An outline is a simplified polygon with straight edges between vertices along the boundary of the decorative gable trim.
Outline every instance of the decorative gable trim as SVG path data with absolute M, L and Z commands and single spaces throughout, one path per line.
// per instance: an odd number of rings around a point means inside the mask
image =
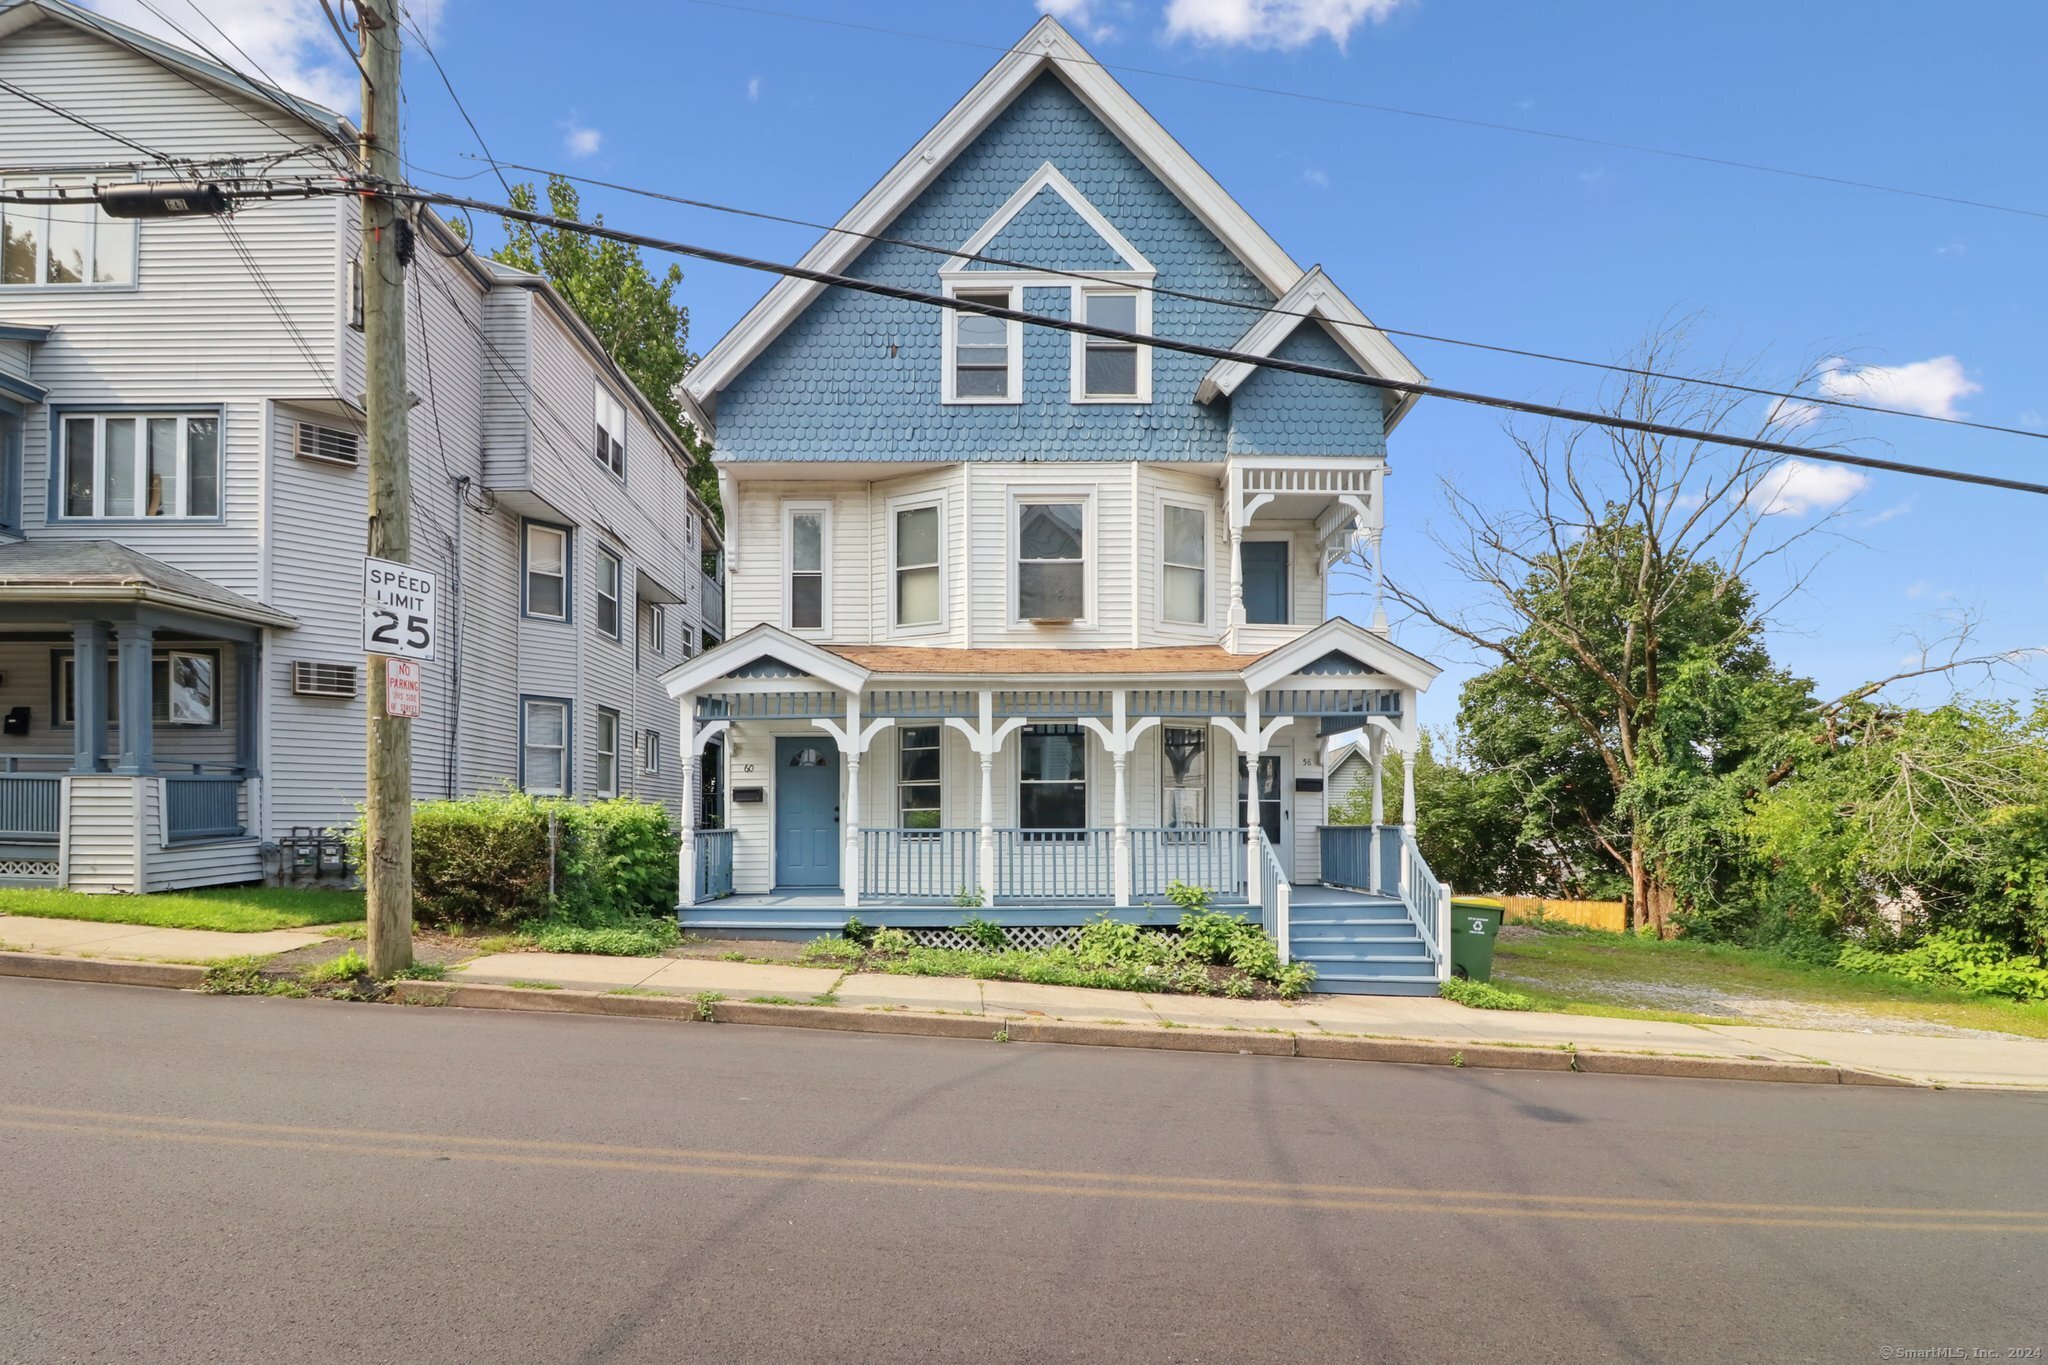
M 1327 323 L 1326 332 L 1369 375 L 1419 384 L 1425 377 L 1317 265 L 1310 270 L 1246 331 L 1232 349 L 1261 357 L 1271 356 L 1300 326 L 1314 318 Z M 1204 405 L 1234 394 L 1257 368 L 1248 361 L 1216 361 L 1197 387 L 1196 400 Z M 1389 430 L 1416 401 L 1417 395 L 1382 390 Z
M 1254 692 L 1264 691 L 1285 678 L 1316 666 L 1319 672 L 1328 672 L 1328 658 L 1333 652 L 1350 657 L 1370 671 L 1384 675 L 1419 692 L 1427 689 L 1441 671 L 1437 666 L 1345 618 L 1334 618 L 1260 657 L 1242 671 L 1246 687 Z
M 856 692 L 866 683 L 871 673 L 837 654 L 764 622 L 664 673 L 660 681 L 672 700 L 700 691 L 719 691 L 726 679 L 748 676 L 743 672 L 756 663 L 768 663 L 769 669 L 752 675 L 755 680 L 767 682 L 777 678 L 808 677 L 843 691 Z
M 941 268 L 941 277 L 956 276 L 976 279 L 1001 272 L 970 270 L 970 258 L 980 254 L 1007 226 L 1045 190 L 1051 188 L 1125 263 L 1125 270 L 1106 272 L 1080 272 L 1120 281 L 1136 277 L 1151 278 L 1157 274 L 1150 261 L 1048 160 L 983 224 Z M 1048 276 L 1050 282 L 1064 282 L 1070 273 Z
M 1046 15 L 799 261 L 805 269 L 841 272 L 1039 75 L 1050 69 L 1277 298 L 1286 296 L 1303 278 L 1302 268 L 1058 21 Z M 785 276 L 694 366 L 679 388 L 693 422 L 708 434 L 713 432 L 717 395 L 781 333 L 826 286 Z M 1402 357 L 1405 374 L 1416 373 Z

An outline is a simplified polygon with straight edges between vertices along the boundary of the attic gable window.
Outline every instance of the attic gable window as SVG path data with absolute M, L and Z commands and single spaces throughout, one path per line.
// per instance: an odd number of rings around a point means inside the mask
M 1150 402 L 1150 368 L 1151 348 L 1139 344 L 1083 334 L 1073 335 L 1073 402 Z M 1088 325 L 1127 333 L 1150 334 L 1150 292 L 1136 289 L 1077 289 L 1075 313 Z
M 963 310 L 948 310 L 946 317 L 945 401 L 952 403 L 1015 403 L 1021 400 L 1021 324 Z M 1014 291 L 962 288 L 949 291 L 958 299 L 997 308 L 1015 309 Z

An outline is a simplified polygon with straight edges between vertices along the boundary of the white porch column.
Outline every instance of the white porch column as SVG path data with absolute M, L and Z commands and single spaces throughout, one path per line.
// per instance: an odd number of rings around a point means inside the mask
M 859 902 L 861 879 L 860 814 L 859 768 L 861 756 L 876 734 L 895 723 L 893 718 L 880 718 L 862 726 L 859 691 L 855 689 L 848 694 L 845 726 L 841 726 L 827 718 L 812 718 L 812 724 L 833 736 L 842 754 L 846 771 L 845 811 L 841 820 L 846 836 L 841 872 L 846 906 L 853 909 Z
M 1371 562 L 1373 607 L 1369 629 L 1383 637 L 1390 635 L 1390 626 L 1384 603 L 1385 580 L 1382 556 L 1383 529 L 1376 526 L 1367 532 L 1366 538 Z
M 1114 903 L 1121 908 L 1131 903 L 1133 876 L 1128 809 L 1127 771 L 1128 758 L 1140 736 L 1160 722 L 1158 717 L 1144 717 L 1134 726 L 1128 723 L 1128 692 L 1119 688 L 1112 692 L 1112 721 L 1107 725 L 1095 717 L 1080 717 L 1079 723 L 1096 735 L 1111 758 L 1113 774 L 1113 877 Z
M 1404 695 L 1404 705 L 1408 713 L 1403 720 L 1407 743 L 1402 752 L 1403 772 L 1403 823 L 1412 836 L 1416 826 L 1416 804 L 1414 771 L 1418 755 L 1417 726 L 1413 713 L 1415 702 L 1412 696 Z
M 993 904 L 997 891 L 993 805 L 993 767 L 995 756 L 1009 735 L 1026 724 L 1025 718 L 1009 718 L 999 728 L 993 721 L 993 691 L 983 690 L 978 693 L 978 726 L 958 717 L 945 717 L 945 724 L 962 735 L 978 758 L 980 767 L 979 844 L 978 864 L 980 889 L 984 905 Z
M 1383 772 L 1386 748 L 1386 737 L 1378 728 L 1369 728 L 1367 732 L 1372 778 L 1371 833 L 1368 849 L 1368 885 L 1376 892 L 1382 888 L 1382 858 L 1379 831 L 1384 822 L 1384 795 Z
M 1232 633 L 1244 623 L 1243 584 L 1241 553 L 1244 521 L 1242 507 L 1242 470 L 1233 464 L 1227 476 L 1226 511 L 1229 540 L 1229 576 L 1230 594 L 1227 625 Z
M 697 905 L 698 872 L 695 833 L 697 818 L 697 782 L 696 695 L 686 693 L 679 698 L 680 716 L 680 763 L 683 787 L 679 821 L 680 836 L 679 859 L 679 908 Z
M 1259 694 L 1248 689 L 1243 727 L 1228 717 L 1212 717 L 1210 724 L 1230 736 L 1237 747 L 1242 768 L 1244 816 L 1243 835 L 1247 892 L 1252 904 L 1259 905 L 1258 882 L 1259 874 L 1258 843 L 1261 826 L 1258 816 L 1257 768 L 1259 759 L 1280 731 L 1292 722 L 1293 716 L 1282 716 L 1262 725 Z

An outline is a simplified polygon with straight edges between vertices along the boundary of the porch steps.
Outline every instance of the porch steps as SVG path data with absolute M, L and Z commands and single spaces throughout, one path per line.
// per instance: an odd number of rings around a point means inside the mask
M 1433 996 L 1438 991 L 1433 963 L 1403 904 L 1392 898 L 1318 887 L 1297 887 L 1289 924 L 1290 955 L 1316 968 L 1315 991 L 1324 993 Z

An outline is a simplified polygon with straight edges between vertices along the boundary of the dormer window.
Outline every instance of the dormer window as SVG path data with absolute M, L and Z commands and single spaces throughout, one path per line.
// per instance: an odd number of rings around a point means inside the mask
M 1073 402 L 1150 402 L 1150 348 L 1135 343 L 1077 333 L 1074 337 Z M 1088 325 L 1127 333 L 1148 334 L 1150 326 L 1149 294 L 1139 290 L 1107 289 L 1076 290 L 1077 314 Z
M 947 310 L 945 360 L 947 370 L 945 397 L 951 403 L 1017 403 L 1021 396 L 1021 324 L 964 310 Z M 963 288 L 952 290 L 953 296 L 965 302 L 1006 309 L 1016 307 L 1011 289 L 985 290 Z

